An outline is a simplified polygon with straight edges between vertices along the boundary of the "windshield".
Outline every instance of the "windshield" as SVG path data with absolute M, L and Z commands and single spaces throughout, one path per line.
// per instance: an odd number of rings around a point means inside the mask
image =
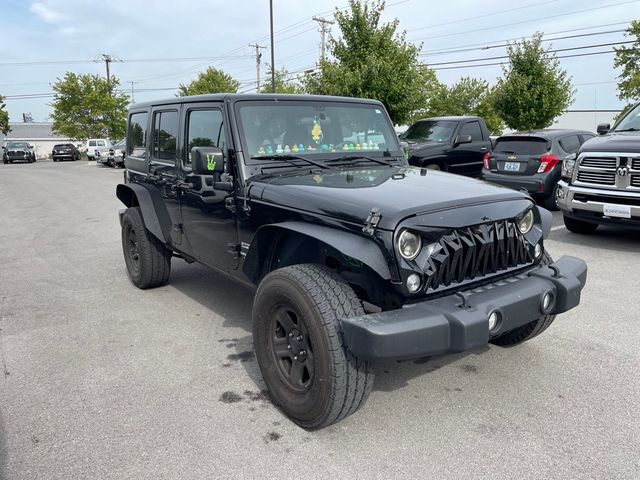
M 422 141 L 445 142 L 449 141 L 453 135 L 458 122 L 442 120 L 425 120 L 414 123 L 402 136 L 402 138 L 407 140 Z
M 640 104 L 639 104 L 625 116 L 619 124 L 615 126 L 614 131 L 628 130 L 633 129 L 637 130 L 640 129 Z
M 540 155 L 547 152 L 549 144 L 545 139 L 534 137 L 526 137 L 504 137 L 497 140 L 492 153 L 509 153 L 523 155 Z
M 367 156 L 403 156 L 399 144 L 385 111 L 377 105 L 366 104 L 313 101 L 257 101 L 239 103 L 237 109 L 241 131 L 241 139 L 246 157 L 265 157 L 281 155 L 306 156 L 320 160 L 329 153 L 329 158 L 336 158 L 335 153 L 352 156 L 360 152 Z
M 54 145 L 54 148 L 73 148 L 73 145 L 69 144 L 58 144 Z
M 8 143 L 6 148 L 9 149 L 26 149 L 28 148 L 28 144 L 23 142 L 12 142 Z

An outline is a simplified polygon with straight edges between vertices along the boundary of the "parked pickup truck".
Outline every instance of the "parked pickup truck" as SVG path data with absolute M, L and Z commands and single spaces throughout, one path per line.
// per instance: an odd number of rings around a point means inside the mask
M 610 124 L 600 124 L 597 129 L 600 136 L 584 142 L 577 155 L 563 161 L 562 180 L 558 183 L 557 198 L 557 205 L 563 211 L 564 223 L 569 231 L 586 234 L 594 232 L 600 223 L 611 223 L 631 227 L 640 228 L 640 101 L 610 128 Z
M 400 135 L 400 139 L 409 143 L 409 161 L 411 165 L 450 172 L 479 178 L 483 165 L 483 156 L 491 150 L 489 132 L 483 119 L 479 117 L 467 116 L 450 116 L 430 118 L 418 121 L 409 127 L 407 131 Z

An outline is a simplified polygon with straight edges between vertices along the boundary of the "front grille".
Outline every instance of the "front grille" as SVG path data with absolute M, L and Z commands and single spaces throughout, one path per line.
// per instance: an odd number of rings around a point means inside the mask
M 603 185 L 615 185 L 615 172 L 599 171 L 579 171 L 578 173 L 577 180 L 582 182 Z
M 636 187 L 640 187 L 640 175 L 632 175 L 631 177 L 630 184 L 631 186 Z
M 590 167 L 606 169 L 615 169 L 617 165 L 617 157 L 584 157 L 581 161 L 580 166 L 585 167 Z
M 631 168 L 635 170 L 640 170 L 640 158 L 635 158 L 631 159 Z
M 533 259 L 529 244 L 520 233 L 513 219 L 486 225 L 482 225 L 454 230 L 442 236 L 438 242 L 439 246 L 429 258 L 424 269 L 426 281 L 426 289 L 434 290 L 470 280 L 499 273 L 517 267 L 532 263 Z

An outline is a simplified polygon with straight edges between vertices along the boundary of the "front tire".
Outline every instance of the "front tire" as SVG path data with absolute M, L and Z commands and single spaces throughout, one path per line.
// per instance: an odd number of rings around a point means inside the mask
M 574 233 L 583 234 L 589 234 L 594 232 L 598 228 L 598 224 L 586 222 L 574 219 L 563 215 L 564 224 L 568 230 Z
M 540 318 L 522 326 L 509 331 L 489 341 L 497 345 L 505 347 L 509 347 L 518 345 L 535 337 L 543 332 L 552 324 L 556 317 L 556 315 L 546 315 Z M 541 261 L 541 265 L 549 265 L 553 263 L 553 260 L 549 254 L 545 252 Z
M 137 287 L 141 289 L 153 288 L 165 284 L 170 276 L 171 264 L 171 253 L 164 244 L 146 229 L 139 207 L 127 208 L 123 216 L 122 223 L 122 246 L 128 275 L 132 283 Z
M 307 429 L 319 429 L 340 421 L 364 405 L 373 386 L 374 372 L 371 364 L 355 357 L 342 342 L 340 319 L 364 314 L 361 303 L 350 286 L 328 268 L 313 263 L 286 267 L 269 273 L 262 281 L 257 290 L 253 307 L 253 337 L 257 360 L 264 379 L 274 403 L 297 424 Z

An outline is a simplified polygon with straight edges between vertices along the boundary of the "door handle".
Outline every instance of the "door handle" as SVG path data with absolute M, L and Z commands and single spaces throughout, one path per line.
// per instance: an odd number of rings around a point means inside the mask
M 481 147 L 480 150 L 484 152 L 485 151 L 487 151 L 487 147 Z

